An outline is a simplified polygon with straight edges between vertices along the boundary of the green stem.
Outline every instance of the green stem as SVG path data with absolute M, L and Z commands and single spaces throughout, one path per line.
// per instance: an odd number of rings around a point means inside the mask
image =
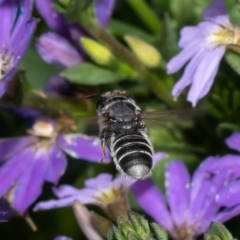
M 126 63 L 135 70 L 138 74 L 138 78 L 144 81 L 155 94 L 170 106 L 174 106 L 176 105 L 172 99 L 169 91 L 160 79 L 158 78 L 147 69 L 131 52 L 114 37 L 106 32 L 98 23 L 97 21 L 91 18 L 81 15 L 80 17 L 81 25 L 85 27 L 91 35 L 99 41 L 110 49 L 116 57 L 120 59 Z
M 161 22 L 159 19 L 146 2 L 145 0 L 127 0 L 127 1 L 145 24 L 154 34 L 159 34 L 161 29 Z

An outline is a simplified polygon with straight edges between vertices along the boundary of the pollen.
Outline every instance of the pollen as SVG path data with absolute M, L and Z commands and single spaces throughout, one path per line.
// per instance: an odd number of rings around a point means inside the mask
M 0 82 L 11 67 L 12 67 L 13 63 L 13 57 L 6 52 L 4 52 L 4 53 L 0 55 Z
M 211 33 L 208 37 L 208 42 L 213 45 L 225 45 L 236 44 L 237 40 L 236 39 L 236 29 L 238 29 L 234 27 L 230 24 L 226 25 L 217 25 L 217 26 Z M 238 38 L 238 42 L 240 36 L 239 32 L 237 32 Z
M 118 197 L 118 193 L 119 195 L 118 191 L 117 191 L 113 188 L 105 191 L 102 191 L 100 195 L 99 196 L 99 197 L 104 204 L 106 205 L 117 201 Z
M 54 134 L 55 130 L 53 122 L 49 121 L 50 120 L 45 120 L 41 119 L 36 122 L 33 127 L 32 130 L 29 130 L 29 133 L 35 136 L 44 137 L 46 137 L 51 138 Z

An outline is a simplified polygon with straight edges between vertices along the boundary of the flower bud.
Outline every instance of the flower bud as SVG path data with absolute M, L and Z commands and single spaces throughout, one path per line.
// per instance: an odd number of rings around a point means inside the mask
M 148 221 L 145 219 L 140 215 L 131 211 L 128 211 L 128 219 L 125 219 L 121 217 L 118 218 L 117 222 L 117 226 L 114 225 L 108 233 L 108 240 L 117 240 L 121 239 L 126 240 L 144 239 L 148 240 L 152 239 L 161 240 L 167 240 L 167 236 L 166 231 L 155 223 L 151 223 L 151 229 L 150 229 Z
M 127 43 L 133 52 L 140 61 L 146 66 L 150 68 L 152 68 L 160 66 L 161 62 L 161 56 L 157 49 L 151 45 L 134 36 L 128 35 L 127 34 L 124 38 Z
M 72 67 L 79 64 L 83 61 L 83 57 L 77 50 L 68 40 L 57 34 L 52 32 L 48 32 L 43 34 L 38 38 L 36 45 L 38 51 L 42 58 L 47 62 L 53 64 L 57 64 L 61 65 L 65 67 Z
M 83 37 L 80 39 L 83 49 L 84 47 L 84 49 L 92 59 L 94 61 L 98 64 L 100 65 L 107 66 L 113 61 L 114 57 L 110 50 L 104 46 L 93 40 L 89 38 Z

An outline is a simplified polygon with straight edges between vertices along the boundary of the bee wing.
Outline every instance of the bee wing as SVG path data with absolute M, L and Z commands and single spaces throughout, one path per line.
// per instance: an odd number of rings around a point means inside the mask
M 99 124 L 100 122 L 102 126 L 106 126 L 108 122 L 107 121 L 105 117 L 99 116 L 83 116 L 75 115 L 74 117 L 75 123 L 76 121 L 78 125 L 81 126 L 81 129 L 84 129 L 84 132 L 89 135 L 93 135 L 98 136 L 99 134 Z
M 144 112 L 143 114 L 143 118 L 146 122 L 148 124 L 160 125 L 166 127 L 171 127 L 174 125 L 186 125 L 183 123 L 185 123 L 190 120 L 204 112 L 203 109 L 199 108 L 184 108 L 182 109 L 165 110 L 161 111 Z

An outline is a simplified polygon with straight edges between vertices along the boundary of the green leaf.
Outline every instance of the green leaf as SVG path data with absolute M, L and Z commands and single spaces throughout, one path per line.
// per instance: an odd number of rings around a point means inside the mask
M 205 236 L 205 240 L 233 240 L 233 238 L 232 236 L 225 226 L 220 223 L 216 222 L 212 222 L 209 229 L 207 234 Z
M 165 14 L 163 21 L 163 26 L 161 34 L 161 38 L 158 45 L 160 46 L 160 51 L 166 59 L 164 60 L 167 60 L 173 57 L 179 50 L 177 44 L 178 40 L 178 36 L 177 23 L 174 19 L 172 19 L 167 15 L 169 14 Z
M 238 53 L 234 51 L 230 50 L 225 54 L 225 58 L 228 63 L 236 73 L 240 74 L 240 57 L 239 53 Z
M 220 132 L 223 130 L 227 130 L 235 132 L 233 131 L 240 131 L 240 126 L 237 124 L 236 124 L 229 122 L 224 122 L 220 123 L 217 127 L 217 131 Z
M 32 87 L 36 89 L 41 90 L 43 89 L 48 79 L 57 72 L 59 71 L 59 66 L 51 65 L 43 61 L 43 60 L 40 56 L 36 50 L 35 46 L 32 44 L 28 49 L 27 53 L 26 54 L 20 64 L 20 69 L 24 71 L 25 73 L 26 78 Z
M 87 85 L 91 85 L 108 84 L 115 83 L 122 80 L 126 78 L 126 75 L 122 73 L 117 73 L 101 67 L 99 67 L 93 64 L 89 63 L 82 63 L 82 64 L 66 69 L 61 72 L 61 76 L 66 78 L 70 81 L 75 83 Z
M 66 15 L 67 19 L 71 22 L 78 21 L 80 16 L 81 12 L 86 11 L 89 6 L 93 3 L 93 0 L 69 0 L 69 2 L 66 11 Z

